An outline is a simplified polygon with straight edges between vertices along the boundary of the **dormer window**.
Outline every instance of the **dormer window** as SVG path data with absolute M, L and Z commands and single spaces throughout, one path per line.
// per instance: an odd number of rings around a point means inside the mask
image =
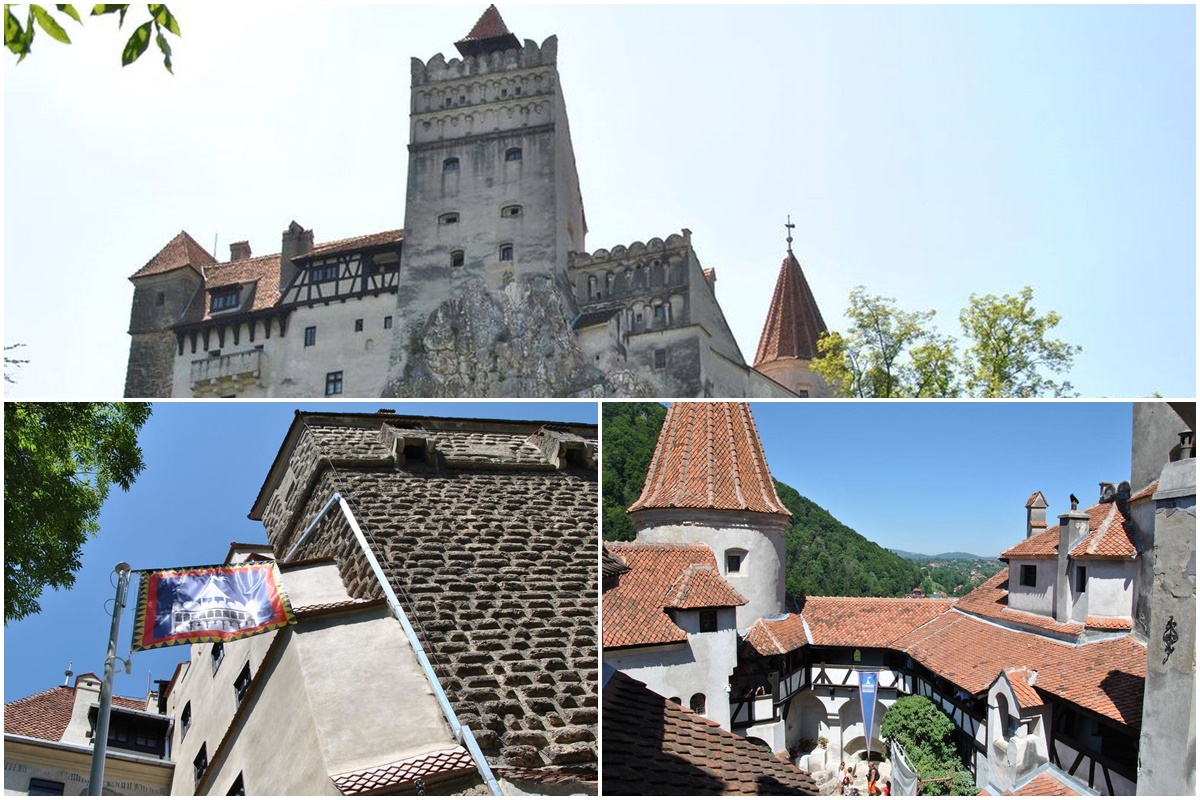
M 212 312 L 226 311 L 238 308 L 240 296 L 240 287 L 233 287 L 213 290 L 211 299 L 210 308 Z
M 1025 564 L 1020 566 L 1020 585 L 1024 587 L 1037 587 L 1037 566 L 1032 564 Z
M 522 161 L 523 154 L 522 152 L 522 148 L 518 147 L 507 148 L 505 155 L 505 162 L 513 162 Z
M 458 157 L 452 157 L 444 160 L 442 167 L 443 172 L 458 172 L 460 168 L 460 163 Z
M 1083 566 L 1078 566 L 1076 570 L 1076 591 L 1081 593 L 1086 591 L 1087 583 L 1087 569 Z
M 458 224 L 460 217 L 458 212 L 449 212 L 439 216 L 438 221 L 439 225 L 447 225 Z
M 522 206 L 518 205 L 511 205 L 501 208 L 501 217 L 517 217 L 522 215 Z

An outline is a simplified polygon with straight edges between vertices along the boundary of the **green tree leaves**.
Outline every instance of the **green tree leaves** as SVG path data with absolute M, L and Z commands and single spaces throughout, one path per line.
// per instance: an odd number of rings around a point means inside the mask
M 1054 311 L 1040 317 L 1032 306 L 1033 290 L 1027 286 L 1017 295 L 972 295 L 959 316 L 966 350 L 960 355 L 955 340 L 931 327 L 934 311 L 907 312 L 898 307 L 894 298 L 869 295 L 861 285 L 852 291 L 847 315 L 851 325 L 845 333 L 827 332 L 819 342 L 821 355 L 812 366 L 840 396 L 872 398 L 921 398 L 970 396 L 983 397 L 1008 397 L 1067 396 L 1073 388 L 1069 382 L 1056 382 L 1049 377 L 1069 370 L 1080 347 L 1047 337 L 1061 319 Z
M 5 403 L 4 430 L 5 573 L 4 592 L 5 623 L 40 611 L 38 599 L 45 587 L 68 588 L 73 585 L 84 541 L 99 530 L 99 512 L 113 483 L 127 491 L 144 466 L 136 435 L 151 413 L 149 403 Z
M 666 413 L 666 407 L 656 403 L 606 403 L 603 407 L 604 453 L 603 464 L 602 527 L 604 539 L 627 541 L 634 539 L 635 529 L 632 521 L 625 511 L 640 495 L 645 478 Z
M 954 723 L 926 697 L 915 695 L 900 698 L 886 712 L 881 727 L 881 734 L 884 739 L 898 741 L 922 781 L 944 778 L 948 780 L 920 784 L 920 795 L 976 795 L 977 791 L 969 773 L 963 767 L 953 744 Z
M 26 22 L 22 24 L 13 10 L 15 5 L 5 4 L 5 46 L 18 57 L 18 64 L 30 54 L 37 27 L 62 44 L 71 44 L 69 35 L 52 13 L 42 6 L 30 4 Z M 164 59 L 164 66 L 169 72 L 173 71 L 171 59 L 172 51 L 164 31 L 181 36 L 178 22 L 167 6 L 162 4 L 149 4 L 147 8 L 150 19 L 136 28 L 126 42 L 122 51 L 122 65 L 127 66 L 140 58 L 148 48 L 152 36 Z M 118 14 L 118 27 L 122 27 L 130 6 L 126 4 L 97 4 L 92 7 L 90 17 Z M 82 19 L 78 11 L 71 4 L 56 4 L 56 11 L 82 25 Z

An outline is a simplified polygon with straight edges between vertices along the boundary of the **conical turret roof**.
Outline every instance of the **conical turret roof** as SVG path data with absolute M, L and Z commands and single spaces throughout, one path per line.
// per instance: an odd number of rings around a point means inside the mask
M 520 49 L 520 44 L 516 37 L 510 32 L 495 5 L 490 5 L 481 16 L 468 35 L 454 44 L 464 57 L 476 56 L 492 52 L 513 49 Z
M 814 359 L 818 354 L 817 344 L 821 335 L 827 330 L 818 306 L 801 268 L 789 245 L 787 254 L 783 261 L 754 362 L 754 366 L 785 358 Z
M 747 403 L 702 403 L 684 402 L 670 405 L 651 463 L 641 496 L 630 508 L 630 512 L 656 508 L 684 508 L 744 511 L 791 516 L 775 491 L 762 446 Z

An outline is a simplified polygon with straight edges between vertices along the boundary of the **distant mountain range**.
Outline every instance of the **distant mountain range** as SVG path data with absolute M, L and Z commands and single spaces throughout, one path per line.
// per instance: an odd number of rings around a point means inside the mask
M 939 560 L 976 560 L 985 561 L 996 560 L 994 556 L 981 556 L 963 552 L 948 552 L 935 555 L 929 555 L 909 552 L 892 548 L 888 548 L 889 551 L 905 559 L 916 561 Z

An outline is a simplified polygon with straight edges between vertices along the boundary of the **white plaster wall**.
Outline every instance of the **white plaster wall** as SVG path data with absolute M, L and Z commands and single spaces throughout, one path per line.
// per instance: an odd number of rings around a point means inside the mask
M 1012 559 L 1009 563 L 1009 607 L 1016 610 L 1052 616 L 1054 611 L 1054 594 L 1057 581 L 1056 561 L 1052 559 L 1032 559 L 1022 560 Z M 1021 565 L 1035 564 L 1037 568 L 1037 583 L 1035 587 L 1025 587 L 1020 584 Z
M 675 697 L 686 707 L 694 694 L 703 693 L 706 698 L 706 716 L 730 731 L 729 678 L 736 664 L 737 640 L 734 624 L 735 615 L 732 609 L 718 609 L 718 631 L 709 633 L 699 633 L 699 611 L 680 611 L 675 614 L 676 624 L 690 635 L 686 644 L 604 652 L 604 662 L 645 684 L 649 689 L 666 698 Z
M 1087 568 L 1087 614 L 1092 616 L 1111 617 L 1129 617 L 1132 612 L 1134 593 L 1134 577 L 1136 569 L 1136 562 L 1128 561 L 1089 561 L 1083 562 L 1073 562 L 1073 567 L 1079 563 Z
M 380 397 L 385 381 L 394 329 L 384 329 L 384 317 L 392 316 L 394 326 L 399 324 L 393 294 L 385 294 L 334 301 L 309 307 L 298 305 L 289 317 L 286 334 L 280 335 L 277 323 L 273 323 L 271 338 L 266 338 L 260 323 L 254 342 L 250 342 L 247 327 L 242 325 L 238 345 L 233 345 L 232 334 L 227 331 L 222 356 L 263 348 L 262 366 L 259 380 L 236 394 L 240 397 L 324 397 L 326 373 L 343 371 L 343 397 Z M 196 353 L 192 352 L 190 340 L 185 338 L 183 355 L 176 355 L 173 378 L 173 397 L 224 396 L 225 389 L 200 387 L 195 395 L 191 387 L 192 362 L 209 358 L 199 338 Z M 316 326 L 316 344 L 304 347 L 304 332 L 308 326 Z M 354 332 L 356 319 L 363 319 L 363 332 Z M 214 333 L 210 338 L 210 349 L 218 349 Z
M 721 523 L 715 514 L 709 514 L 713 521 L 706 523 L 688 524 L 684 521 L 673 522 L 662 520 L 648 523 L 643 516 L 636 519 L 638 541 L 649 543 L 671 543 L 708 544 L 714 552 L 720 572 L 749 602 L 737 608 L 737 629 L 744 632 L 758 619 L 765 616 L 778 616 L 784 613 L 785 575 L 785 548 L 782 532 L 748 528 Z M 740 574 L 727 574 L 725 552 L 731 549 L 746 550 Z

